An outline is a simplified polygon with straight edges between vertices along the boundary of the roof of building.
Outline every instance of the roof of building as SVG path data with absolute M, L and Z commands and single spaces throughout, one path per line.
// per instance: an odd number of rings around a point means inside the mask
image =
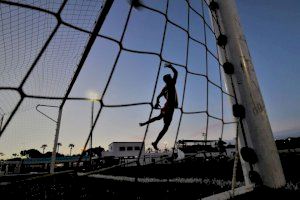
M 216 142 L 219 140 L 179 140 L 178 143 L 209 143 Z
M 130 143 L 142 144 L 142 142 L 112 142 L 110 145 L 112 144 L 121 143 L 121 144 Z

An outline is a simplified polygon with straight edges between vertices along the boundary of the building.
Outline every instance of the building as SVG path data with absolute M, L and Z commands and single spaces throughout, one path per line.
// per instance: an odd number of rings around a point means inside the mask
M 139 155 L 140 150 L 142 146 L 142 142 L 113 142 L 108 146 L 108 150 L 102 152 L 102 158 L 105 160 L 109 159 L 107 158 L 112 158 L 117 159 L 120 164 L 125 164 L 125 166 L 132 166 L 136 165 L 136 160 Z M 150 152 L 145 152 L 145 145 L 142 150 L 140 160 L 140 164 L 146 164 L 159 162 L 165 164 L 170 162 L 164 158 L 166 158 L 170 157 L 172 155 L 172 151 L 164 152 L 156 152 L 158 151 Z
M 112 156 L 116 158 L 134 158 L 138 157 L 140 151 L 142 147 L 142 142 L 112 142 L 108 147 L 108 151 L 106 151 L 102 152 L 102 157 L 105 157 Z M 141 154 L 144 155 L 145 151 L 145 147 L 143 147 Z

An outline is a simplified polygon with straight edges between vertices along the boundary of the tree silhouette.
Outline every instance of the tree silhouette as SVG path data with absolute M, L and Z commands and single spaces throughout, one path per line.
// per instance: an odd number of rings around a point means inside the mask
M 48 145 L 44 144 L 40 147 L 44 150 L 43 151 L 42 153 L 44 154 L 44 151 L 47 146 Z
M 57 143 L 57 154 L 59 151 L 59 147 L 63 145 L 61 143 Z
M 91 148 L 93 149 L 88 149 L 84 151 L 83 150 L 83 154 L 90 156 L 91 152 L 93 156 L 94 153 L 95 154 L 100 157 L 101 157 L 103 150 L 104 152 L 104 147 L 103 149 L 100 145 L 99 147 Z
M 20 153 L 20 155 L 24 156 L 28 156 L 30 158 L 38 158 L 42 157 L 43 154 L 39 151 L 35 149 L 31 149 L 27 150 L 22 150 Z
M 75 145 L 73 144 L 69 144 L 70 151 L 70 155 L 71 157 L 72 149 L 73 149 Z
M 49 151 L 45 153 L 44 156 L 45 157 L 47 158 L 52 156 L 52 153 L 53 152 Z
M 148 148 L 147 148 L 146 152 L 149 153 L 150 153 L 154 150 L 150 147 Z

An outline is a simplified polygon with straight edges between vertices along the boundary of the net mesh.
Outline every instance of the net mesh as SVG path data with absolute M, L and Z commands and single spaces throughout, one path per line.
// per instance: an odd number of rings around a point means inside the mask
M 0 54 L 0 115 L 4 117 L 1 130 L 0 150 L 8 158 L 24 149 L 34 148 L 38 149 L 42 144 L 53 145 L 56 124 L 35 110 L 38 105 L 59 106 L 64 105 L 59 140 L 63 145 L 59 151 L 65 154 L 69 153 L 68 143 L 74 144 L 73 154 L 77 154 L 86 149 L 87 143 L 82 147 L 87 136 L 93 134 L 93 145 L 106 148 L 111 142 L 124 141 L 142 141 L 147 149 L 162 128 L 162 122 L 158 122 L 139 128 L 138 123 L 158 115 L 160 111 L 154 108 L 155 100 L 163 86 L 162 76 L 170 72 L 163 67 L 166 62 L 171 64 L 178 70 L 179 76 L 176 84 L 180 107 L 175 112 L 171 126 L 159 145 L 161 149 L 174 147 L 176 141 L 184 139 L 232 139 L 236 134 L 236 123 L 232 115 L 230 102 L 234 95 L 229 93 L 224 82 L 224 73 L 219 58 L 216 42 L 217 35 L 211 23 L 210 10 L 206 1 L 202 0 L 178 1 L 143 1 L 139 8 L 132 7 L 127 1 L 114 1 L 89 54 L 82 68 L 78 64 L 82 61 L 85 50 L 103 6 L 102 0 L 42 1 L 31 1 L 0 1 L 0 28 Z M 53 119 L 57 119 L 58 109 L 54 107 L 42 107 L 41 110 Z M 94 101 L 89 101 L 92 92 L 97 94 Z M 92 126 L 91 123 L 91 104 L 94 104 Z M 80 74 L 76 76 L 78 69 Z M 76 80 L 73 86 L 72 80 Z

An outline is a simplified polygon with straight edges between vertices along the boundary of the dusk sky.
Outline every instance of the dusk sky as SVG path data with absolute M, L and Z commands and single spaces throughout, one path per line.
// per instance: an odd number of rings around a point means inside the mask
M 275 0 L 239 0 L 237 4 L 242 26 L 246 37 L 261 90 L 274 134 L 283 137 L 300 132 L 300 106 L 300 84 L 298 83 L 300 58 L 297 54 L 300 38 L 300 2 L 296 0 L 283 1 Z M 75 84 L 70 96 L 75 97 L 88 97 L 90 93 L 97 93 L 98 97 L 102 97 L 105 105 L 113 105 L 146 102 L 151 102 L 156 76 L 158 72 L 160 60 L 157 55 L 161 49 L 165 20 L 162 15 L 147 9 L 133 9 L 122 43 L 123 47 L 128 49 L 151 52 L 153 54 L 139 54 L 123 51 L 121 53 L 111 80 L 105 94 L 103 92 L 113 65 L 119 50 L 117 43 L 107 39 L 98 37 Z M 222 105 L 220 89 L 208 83 L 209 93 L 206 97 L 207 82 L 204 77 L 187 74 L 185 97 L 183 102 L 184 79 L 186 71 L 181 65 L 186 65 L 190 72 L 206 75 L 215 84 L 225 89 L 224 83 L 220 80 L 218 64 L 214 57 L 217 53 L 213 34 L 196 13 L 190 10 L 190 36 L 203 43 L 207 42 L 207 46 L 211 53 L 206 61 L 204 46 L 190 40 L 188 52 L 186 57 L 187 36 L 185 32 L 168 22 L 162 53 L 163 59 L 173 62 L 179 73 L 177 88 L 180 108 L 183 103 L 183 110 L 187 112 L 208 110 L 211 115 L 222 118 Z M 0 49 L 1 61 L 1 87 L 18 85 L 18 76 L 22 77 L 23 68 L 18 65 L 31 64 L 31 57 L 22 61 L 22 56 L 26 58 L 26 45 L 30 46 L 30 51 L 33 55 L 33 47 L 39 49 L 42 43 L 49 34 L 55 25 L 55 18 L 44 14 L 37 15 L 28 10 L 24 20 L 29 23 L 36 20 L 35 24 L 45 27 L 36 33 L 33 25 L 22 26 L 22 12 L 18 13 L 19 20 L 9 21 L 9 14 L 14 9 L 0 4 L 1 20 L 2 45 Z M 24 85 L 25 93 L 39 95 L 62 96 L 67 86 L 84 47 L 88 35 L 63 26 L 39 63 L 34 73 Z M 6 153 L 6 158 L 24 149 L 35 148 L 39 149 L 42 144 L 48 144 L 46 151 L 52 151 L 55 129 L 55 124 L 43 116 L 34 109 L 37 104 L 59 105 L 59 101 L 26 100 L 0 139 L 0 152 Z M 141 141 L 146 127 L 139 127 L 137 123 L 147 121 L 151 108 L 148 104 L 134 107 L 112 108 L 104 107 L 94 132 L 94 145 L 106 148 L 112 141 Z M 88 135 L 90 125 L 91 101 L 68 101 L 64 108 L 59 140 L 63 145 L 59 150 L 67 154 L 69 143 L 75 144 L 74 153 L 79 153 Z M 95 20 L 99 3 L 87 1 L 81 5 L 81 1 L 69 1 L 71 2 L 62 13 L 62 19 L 86 29 L 91 30 L 94 21 L 85 21 L 85 16 Z M 120 41 L 129 7 L 127 0 L 115 1 L 99 34 Z M 207 117 L 204 113 L 194 115 L 183 115 L 178 139 L 203 139 Z M 168 18 L 183 29 L 188 29 L 187 3 L 182 0 L 174 0 L 169 3 Z M 10 113 L 19 96 L 14 92 L 0 91 L 0 114 Z M 171 127 L 159 144 L 160 148 L 173 146 L 179 119 L 180 111 L 176 109 Z M 209 118 L 208 139 L 216 139 L 221 136 L 222 122 Z M 146 141 L 146 146 L 153 142 L 164 124 L 160 121 L 150 125 Z M 229 97 L 224 95 L 224 119 L 227 123 L 232 121 Z M 166 1 L 148 1 L 142 1 L 148 6 L 165 13 Z M 224 125 L 224 139 L 230 140 L 234 137 L 235 125 Z M 163 87 L 162 75 L 172 72 L 162 66 L 154 99 Z M 190 5 L 202 14 L 201 1 L 193 0 Z M 41 108 L 44 112 L 56 119 L 57 109 Z M 25 48 L 17 51 L 12 50 L 23 44 L 23 40 L 31 43 L 24 43 Z M 44 5 L 48 9 L 57 11 L 59 3 L 54 6 Z M 210 17 L 204 11 L 204 18 L 210 23 Z M 95 103 L 95 115 L 100 106 Z M 152 116 L 158 115 L 160 111 L 156 110 Z M 9 64 L 17 67 L 6 68 Z M 208 99 L 208 108 L 206 108 L 206 98 Z M 204 69 L 207 61 L 208 69 Z M 18 34 L 12 34 L 16 29 Z M 23 34 L 28 36 L 19 37 Z

